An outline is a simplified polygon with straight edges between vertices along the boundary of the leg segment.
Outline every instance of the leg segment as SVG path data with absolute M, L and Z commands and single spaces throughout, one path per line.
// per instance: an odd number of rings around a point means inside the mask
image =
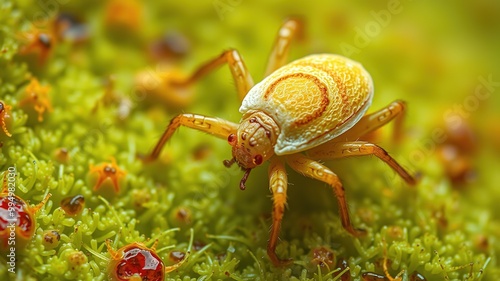
M 277 69 L 284 65 L 286 62 L 291 42 L 295 36 L 302 38 L 303 36 L 303 22 L 296 18 L 292 18 L 287 20 L 280 29 L 269 58 L 265 73 L 265 77 L 266 77 Z
M 283 266 L 290 263 L 290 259 L 283 260 L 277 257 L 276 248 L 282 220 L 286 205 L 287 181 L 287 177 L 285 168 L 282 162 L 276 157 L 271 158 L 271 163 L 269 167 L 270 188 L 273 198 L 273 211 L 272 215 L 273 219 L 269 242 L 268 240 L 267 252 L 270 259 L 275 266 Z
M 182 125 L 191 128 L 208 133 L 220 138 L 226 139 L 231 133 L 235 133 L 238 125 L 229 121 L 223 119 L 192 114 L 180 114 L 171 120 L 171 121 L 164 133 L 149 156 L 144 159 L 146 162 L 154 160 L 158 157 L 163 147 L 173 134 L 178 127 Z
M 320 159 L 325 160 L 348 157 L 353 156 L 374 155 L 386 163 L 410 185 L 415 185 L 417 180 L 412 176 L 389 155 L 383 148 L 371 143 L 360 141 L 354 141 L 352 142 L 329 142 L 308 151 L 307 155 L 313 159 Z
M 398 100 L 393 102 L 386 107 L 378 111 L 363 117 L 349 130 L 343 134 L 339 137 L 343 140 L 352 140 L 356 139 L 381 127 L 397 117 L 394 132 L 394 137 L 396 141 L 401 137 L 403 124 L 402 120 L 406 106 L 403 101 Z
M 209 61 L 203 65 L 198 68 L 190 77 L 183 81 L 172 81 L 173 84 L 177 86 L 186 86 L 191 84 L 195 82 L 207 74 L 215 70 L 224 64 L 227 63 L 231 71 L 233 78 L 235 82 L 239 98 L 242 100 L 246 95 L 250 89 L 254 84 L 253 80 L 242 59 L 237 50 L 229 50 L 224 52 L 219 56 Z
M 51 193 L 48 193 L 41 202 L 36 205 L 33 208 L 32 206 L 32 211 L 35 213 L 39 211 L 47 202 L 52 195 Z
M 110 239 L 106 239 L 106 241 L 105 241 L 107 249 L 110 255 L 113 260 L 118 260 L 122 258 L 122 253 L 115 251 L 111 245 L 111 241 Z
M 294 154 L 287 156 L 287 163 L 296 171 L 306 176 L 319 180 L 328 184 L 332 187 L 336 195 L 339 207 L 341 221 L 344 228 L 346 230 L 354 236 L 360 236 L 366 233 L 363 230 L 354 228 L 351 222 L 349 215 L 348 206 L 345 197 L 345 190 L 337 175 L 323 165 L 300 154 Z

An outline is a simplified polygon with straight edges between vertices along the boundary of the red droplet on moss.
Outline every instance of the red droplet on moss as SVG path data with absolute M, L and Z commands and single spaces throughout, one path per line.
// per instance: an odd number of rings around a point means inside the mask
M 61 163 L 66 164 L 69 162 L 70 158 L 69 152 L 67 148 L 63 147 L 56 149 L 54 153 L 55 160 L 56 160 Z
M 414 271 L 410 277 L 410 281 L 425 281 L 427 280 L 424 276 L 419 273 L 415 271 Z
M 43 201 L 37 205 L 32 207 L 26 204 L 24 200 L 19 197 L 8 192 L 8 185 L 7 176 L 5 176 L 3 182 L 3 188 L 0 197 L 0 242 L 1 240 L 0 249 L 3 251 L 9 248 L 9 238 L 15 231 L 16 247 L 22 248 L 30 241 L 34 234 L 36 227 L 35 213 L 44 205 L 51 195 L 47 194 Z
M 178 262 L 183 261 L 186 255 L 187 254 L 181 251 L 172 251 L 169 255 L 170 260 L 174 262 Z
M 366 272 L 362 274 L 362 277 L 363 281 L 383 281 L 388 280 L 385 276 L 381 275 L 371 272 Z
M 175 224 L 180 225 L 186 225 L 191 223 L 192 219 L 191 211 L 188 208 L 184 207 L 181 206 L 173 210 L 174 214 L 173 215 L 175 221 L 174 222 Z
M 337 268 L 341 269 L 340 270 L 339 272 L 343 272 L 347 267 L 348 269 L 348 264 L 347 260 L 342 258 L 343 259 L 338 260 L 337 264 Z M 341 281 L 349 281 L 351 280 L 351 276 L 349 270 L 345 272 L 340 278 Z M 335 275 L 338 276 L 338 275 L 339 274 Z
M 20 230 L 20 234 L 24 237 L 29 237 L 28 233 L 30 233 L 33 227 L 32 226 L 33 222 L 32 218 L 33 214 L 30 210 L 27 205 L 23 200 L 16 196 L 8 197 L 7 195 L 3 195 L 0 199 L 0 208 L 2 211 L 0 214 L 0 231 L 2 233 L 15 223 L 15 227 Z M 11 207 L 8 205 L 11 204 Z
M 206 244 L 206 243 L 202 241 L 198 240 L 195 240 L 193 243 L 193 248 L 195 251 L 199 251 L 200 250 L 207 245 Z
M 77 195 L 75 196 L 67 197 L 62 200 L 61 201 L 61 208 L 64 210 L 66 214 L 70 216 L 74 216 L 80 213 L 83 209 L 85 205 L 85 200 L 83 195 Z
M 109 273 L 113 280 L 128 280 L 133 276 L 140 276 L 142 280 L 159 281 L 164 280 L 165 268 L 163 261 L 159 257 L 153 249 L 149 249 L 140 243 L 133 243 L 123 247 L 116 252 L 111 249 L 108 244 L 108 250 L 111 254 L 113 259 L 109 268 Z

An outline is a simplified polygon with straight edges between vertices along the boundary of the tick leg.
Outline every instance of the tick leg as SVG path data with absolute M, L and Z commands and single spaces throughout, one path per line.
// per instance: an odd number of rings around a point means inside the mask
M 403 122 L 404 114 L 406 107 L 405 101 L 398 100 L 393 102 L 384 108 L 376 112 L 367 115 L 363 117 L 349 130 L 340 136 L 339 138 L 343 140 L 350 140 L 357 139 L 377 129 L 386 124 L 395 118 L 394 139 L 397 141 L 401 139 Z
M 355 141 L 351 142 L 329 142 L 327 143 L 307 151 L 307 155 L 313 159 L 320 159 L 325 160 L 355 156 L 374 155 L 386 163 L 410 185 L 415 185 L 416 181 L 414 177 L 409 174 L 403 167 L 382 148 L 374 144 L 362 141 Z
M 354 228 L 351 222 L 349 214 L 348 207 L 345 196 L 345 190 L 337 175 L 331 171 L 331 170 L 319 163 L 300 154 L 293 154 L 288 156 L 287 157 L 287 163 L 296 171 L 306 176 L 319 180 L 328 184 L 333 188 L 338 202 L 342 227 L 356 237 L 366 234 L 364 230 Z
M 122 257 L 122 253 L 115 251 L 111 245 L 111 241 L 110 239 L 106 239 L 105 243 L 108 251 L 110 255 L 113 260 L 120 260 Z
M 186 86 L 192 84 L 207 74 L 215 70 L 224 64 L 227 63 L 231 71 L 231 73 L 235 82 L 238 94 L 240 101 L 243 99 L 254 84 L 253 80 L 249 72 L 246 67 L 244 62 L 237 50 L 232 49 L 230 50 L 224 51 L 221 55 L 209 61 L 198 68 L 191 76 L 186 79 L 182 81 L 172 81 L 173 84 L 177 86 Z
M 269 57 L 265 73 L 265 77 L 266 77 L 273 72 L 285 64 L 287 59 L 291 43 L 294 37 L 298 36 L 299 38 L 303 38 L 303 22 L 296 18 L 292 18 L 285 21 L 278 32 L 278 34 Z
M 208 133 L 220 138 L 226 139 L 231 134 L 236 132 L 238 125 L 229 121 L 219 118 L 203 116 L 204 115 L 188 114 L 180 114 L 173 118 L 153 150 L 150 155 L 143 160 L 147 162 L 157 159 L 163 147 L 173 134 L 178 127 L 182 125 L 191 128 Z
M 268 240 L 267 252 L 270 259 L 275 266 L 283 266 L 290 263 L 292 259 L 280 259 L 275 252 L 280 231 L 282 219 L 285 211 L 287 191 L 287 177 L 285 167 L 281 161 L 276 157 L 272 157 L 269 169 L 269 184 L 273 199 L 273 211 L 272 215 L 273 219 L 269 242 Z
M 39 211 L 47 202 L 52 195 L 51 193 L 48 193 L 41 202 L 36 205 L 32 207 L 32 211 L 35 213 Z

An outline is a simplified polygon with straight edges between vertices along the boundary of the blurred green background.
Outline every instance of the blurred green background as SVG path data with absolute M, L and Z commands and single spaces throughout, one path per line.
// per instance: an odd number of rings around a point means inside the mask
M 28 249 L 20 251 L 16 276 L 8 274 L 4 254 L 0 259 L 1 279 L 34 280 L 105 280 L 108 259 L 103 240 L 112 238 L 117 248 L 136 241 L 160 238 L 159 255 L 170 265 L 169 246 L 184 252 L 189 245 L 189 229 L 194 229 L 195 249 L 190 259 L 177 271 L 167 274 L 167 280 L 347 280 L 361 280 L 362 273 L 377 273 L 382 279 L 384 256 L 389 260 L 389 272 L 394 278 L 400 271 L 402 280 L 415 280 L 414 270 L 429 280 L 499 280 L 500 214 L 497 204 L 500 199 L 498 161 L 500 150 L 500 69 L 500 2 L 492 0 L 466 1 L 281 1 L 244 0 L 176 1 L 11 1 L 2 1 L 0 16 L 0 100 L 12 106 L 11 138 L 0 133 L 0 171 L 17 166 L 19 196 L 37 204 L 48 190 L 54 195 L 38 215 L 38 230 Z M 196 67 L 230 48 L 238 49 L 256 82 L 261 80 L 272 44 L 281 24 L 288 16 L 299 16 L 305 21 L 304 38 L 292 44 L 290 61 L 314 53 L 338 53 L 360 62 L 374 78 L 375 94 L 371 110 L 377 110 L 400 98 L 408 104 L 402 141 L 393 142 L 391 124 L 370 138 L 421 179 L 419 185 L 410 188 L 379 160 L 373 157 L 338 160 L 325 163 L 343 180 L 354 224 L 369 231 L 367 238 L 351 238 L 340 226 L 334 194 L 325 185 L 289 171 L 289 203 L 285 216 L 277 254 L 296 260 L 289 268 L 273 268 L 265 253 L 272 205 L 268 188 L 267 165 L 252 172 L 244 193 L 237 187 L 243 173 L 235 167 L 228 170 L 221 162 L 232 157 L 227 142 L 182 127 L 166 146 L 158 162 L 144 166 L 134 155 L 150 151 L 173 116 L 186 111 L 239 121 L 238 100 L 231 76 L 226 66 L 200 80 L 181 95 L 158 86 L 164 74 L 192 73 Z M 38 51 L 22 54 L 34 26 L 52 33 L 51 24 L 59 14 L 72 15 L 83 30 L 74 29 L 54 42 L 44 60 Z M 119 194 L 102 194 L 109 204 L 97 197 L 89 165 L 109 162 L 112 156 L 127 174 Z M 36 121 L 36 114 L 19 105 L 33 76 L 51 88 L 49 95 L 54 111 L 45 113 L 43 122 Z M 84 194 L 87 208 L 75 217 L 66 216 L 60 207 L 62 198 Z M 61 244 L 50 251 L 42 242 L 44 230 L 57 229 L 61 235 Z M 63 146 L 69 150 L 70 160 L 63 164 L 53 153 Z M 314 257 L 314 251 L 323 247 L 333 254 L 322 260 Z M 340 278 L 336 273 L 344 259 L 351 270 Z M 166 35 L 168 44 L 152 52 L 152 45 Z M 75 252 L 86 256 L 82 264 L 70 259 Z

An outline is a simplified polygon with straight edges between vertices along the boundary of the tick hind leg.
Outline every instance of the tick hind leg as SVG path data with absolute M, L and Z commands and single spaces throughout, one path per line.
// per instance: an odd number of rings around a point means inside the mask
M 276 266 L 283 266 L 290 263 L 292 259 L 280 259 L 276 253 L 276 248 L 280 231 L 282 219 L 284 214 L 287 198 L 287 177 L 285 168 L 282 162 L 276 157 L 271 158 L 271 163 L 269 167 L 269 187 L 272 193 L 273 201 L 273 210 L 272 215 L 273 221 L 270 236 L 268 243 L 267 250 L 268 255 L 272 262 Z
M 345 230 L 357 237 L 365 234 L 364 230 L 356 228 L 352 225 L 346 200 L 344 188 L 338 176 L 329 169 L 321 164 L 300 154 L 295 154 L 287 156 L 287 163 L 296 171 L 306 176 L 326 183 L 332 187 L 337 199 L 340 213 L 341 223 Z
M 313 159 L 327 160 L 355 156 L 374 155 L 386 163 L 410 185 L 415 185 L 416 181 L 414 177 L 409 174 L 403 167 L 382 148 L 374 144 L 362 141 L 340 142 L 331 141 L 307 151 L 307 155 Z
M 394 137 L 394 141 L 399 141 L 402 136 L 402 130 L 404 114 L 406 109 L 406 103 L 400 100 L 398 100 L 393 102 L 387 106 L 376 112 L 366 115 L 359 120 L 353 127 L 346 132 L 337 138 L 344 140 L 355 140 L 383 126 L 395 118 Z
M 240 101 L 243 99 L 254 84 L 253 80 L 242 58 L 237 50 L 232 49 L 223 52 L 222 54 L 200 66 L 197 70 L 195 70 L 191 76 L 183 80 L 178 80 L 170 81 L 171 84 L 175 86 L 187 86 L 192 84 L 201 78 L 217 69 L 227 63 L 231 71 L 231 73 L 235 82 Z
M 164 145 L 171 137 L 176 130 L 181 125 L 211 134 L 217 137 L 225 139 L 231 134 L 236 132 L 238 125 L 229 121 L 219 118 L 203 116 L 204 115 L 188 114 L 181 114 L 173 118 L 153 150 L 150 155 L 143 159 L 143 161 L 148 162 L 157 159 Z
M 282 66 L 286 64 L 287 59 L 291 43 L 294 37 L 299 37 L 299 39 L 303 37 L 303 23 L 300 19 L 296 18 L 291 18 L 286 20 L 279 30 L 276 38 L 270 55 L 268 61 L 264 77 L 266 77 L 273 72 Z

